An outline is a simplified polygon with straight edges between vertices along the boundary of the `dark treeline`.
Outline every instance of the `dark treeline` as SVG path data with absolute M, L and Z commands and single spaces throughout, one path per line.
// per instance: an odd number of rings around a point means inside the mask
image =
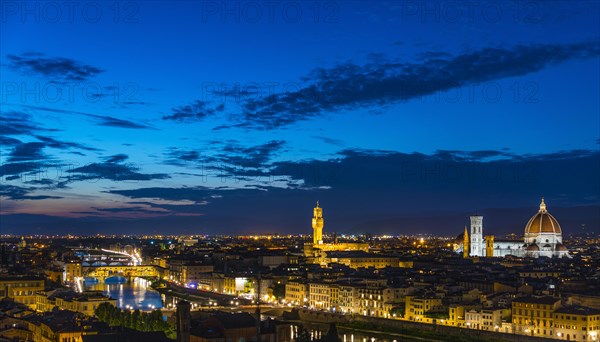
M 163 331 L 170 338 L 175 338 L 176 334 L 174 328 L 164 321 L 160 310 L 155 310 L 148 313 L 137 310 L 133 311 L 129 310 L 122 310 L 108 303 L 102 303 L 95 309 L 95 314 L 98 319 L 108 324 L 112 327 L 123 327 L 145 332 L 152 331 Z

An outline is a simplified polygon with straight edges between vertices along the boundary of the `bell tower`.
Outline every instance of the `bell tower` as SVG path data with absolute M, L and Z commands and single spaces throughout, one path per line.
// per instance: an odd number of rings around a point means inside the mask
M 484 256 L 485 252 L 483 248 L 483 216 L 470 216 L 471 225 L 470 244 L 471 245 L 470 250 L 470 256 Z
M 312 219 L 313 237 L 313 244 L 315 245 L 319 245 L 323 243 L 322 234 L 324 224 L 324 220 L 322 214 L 322 208 L 319 207 L 319 203 L 317 200 L 316 206 L 314 209 L 314 215 Z

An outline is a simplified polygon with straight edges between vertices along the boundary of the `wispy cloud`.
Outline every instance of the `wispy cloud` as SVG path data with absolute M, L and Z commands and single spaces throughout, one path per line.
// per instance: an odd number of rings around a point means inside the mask
M 15 70 L 25 73 L 32 74 L 55 80 L 78 81 L 84 81 L 105 71 L 103 69 L 76 61 L 72 59 L 60 57 L 47 57 L 41 53 L 23 53 L 19 55 L 9 54 L 5 56 L 9 62 L 8 66 Z
M 147 181 L 155 179 L 166 179 L 171 177 L 167 174 L 161 173 L 145 173 L 139 172 L 140 168 L 132 164 L 123 164 L 115 162 L 102 162 L 100 163 L 92 163 L 81 167 L 70 169 L 66 171 L 69 175 L 67 180 L 72 181 L 79 181 L 99 179 L 103 179 L 115 181 L 125 181 L 129 180 L 136 181 Z
M 241 98 L 242 112 L 238 115 L 230 115 L 234 122 L 217 126 L 215 130 L 238 127 L 254 129 L 274 129 L 290 125 L 296 122 L 340 111 L 399 103 L 450 89 L 478 83 L 529 74 L 568 60 L 595 57 L 600 56 L 600 48 L 598 42 L 590 42 L 566 45 L 519 45 L 512 48 L 486 48 L 454 56 L 433 51 L 421 55 L 422 60 L 413 63 L 394 59 L 385 59 L 380 56 L 365 64 L 342 63 L 330 68 L 317 68 L 301 79 L 307 85 L 296 91 Z M 216 113 L 218 104 L 212 105 L 202 101 L 197 101 L 189 105 L 175 108 L 172 115 L 162 116 L 165 120 L 188 121 L 200 121 Z
M 140 123 L 111 116 L 92 114 L 78 111 L 58 109 L 54 108 L 39 106 L 35 106 L 25 105 L 22 107 L 38 110 L 55 113 L 67 114 L 76 115 L 80 115 L 88 117 L 93 119 L 98 125 L 103 126 L 122 128 L 135 129 L 154 129 L 151 126 Z
M 24 143 L 16 146 L 9 154 L 8 163 L 27 161 L 37 161 L 46 159 L 46 157 L 42 151 L 45 146 L 45 143 L 36 142 Z
M 128 155 L 122 154 L 117 154 L 105 158 L 105 161 L 108 163 L 119 163 L 125 161 L 127 158 L 128 160 Z
M 247 101 L 244 105 L 243 123 L 249 127 L 268 129 L 280 127 L 328 112 L 401 102 L 465 85 L 523 75 L 538 71 L 550 65 L 560 63 L 571 59 L 595 57 L 600 54 L 600 48 L 597 42 L 566 45 L 520 45 L 511 49 L 487 48 L 452 57 L 438 55 L 417 63 L 407 63 L 399 61 L 376 61 L 363 65 L 345 63 L 329 69 L 319 68 L 304 78 L 310 85 L 298 91 L 285 94 L 276 94 L 271 97 Z
M 0 114 L 0 135 L 4 136 L 15 135 L 31 135 L 36 132 L 45 131 L 57 131 L 59 130 L 45 128 L 35 123 L 31 120 L 31 116 L 25 113 L 14 111 L 2 111 Z
M 5 55 L 9 62 L 8 66 L 15 70 L 25 73 L 32 74 L 56 80 L 57 79 L 69 81 L 85 81 L 105 71 L 103 69 L 68 58 L 60 57 L 47 57 L 43 53 L 32 52 L 28 53 L 23 53 L 19 55 Z
M 56 199 L 62 198 L 57 196 L 43 195 L 29 195 L 37 189 L 34 187 L 22 187 L 11 185 L 4 184 L 0 184 L 0 196 L 12 200 L 33 200 Z
M 187 105 L 185 105 L 173 108 L 171 115 L 166 115 L 162 117 L 165 120 L 182 121 L 180 122 L 198 121 L 202 120 L 206 118 L 224 110 L 224 105 L 222 104 L 218 105 L 213 108 L 206 102 L 197 100 Z

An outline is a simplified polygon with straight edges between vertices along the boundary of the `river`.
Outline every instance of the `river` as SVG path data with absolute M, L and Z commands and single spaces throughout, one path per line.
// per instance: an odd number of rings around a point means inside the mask
M 371 332 L 371 333 L 338 327 L 338 334 L 342 341 L 343 342 L 395 342 L 438 341 L 434 339 L 415 337 L 407 335 L 381 332 Z M 326 324 L 305 323 L 303 324 L 309 333 L 311 339 L 318 339 L 326 335 L 329 328 Z M 292 337 L 296 337 L 298 333 L 298 326 L 294 325 L 292 328 Z
M 111 297 L 117 300 L 116 305 L 122 309 L 134 309 L 146 310 L 159 309 L 163 307 L 161 296 L 158 292 L 150 287 L 147 280 L 142 278 L 135 278 L 132 282 L 128 283 L 123 279 L 119 281 L 117 280 L 107 283 L 101 283 L 85 282 L 84 286 L 86 290 L 98 290 Z

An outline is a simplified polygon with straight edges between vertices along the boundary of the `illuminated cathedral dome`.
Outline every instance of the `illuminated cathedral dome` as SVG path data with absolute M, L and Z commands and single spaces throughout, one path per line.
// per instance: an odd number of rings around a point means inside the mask
M 525 231 L 525 236 L 536 236 L 539 234 L 562 234 L 561 228 L 557 220 L 547 211 L 545 203 L 543 197 L 539 211 L 529 221 L 526 226 Z
M 525 234 L 524 239 L 527 256 L 537 257 L 541 256 L 550 257 L 559 257 L 568 256 L 568 250 L 562 243 L 562 230 L 557 220 L 548 212 L 543 197 L 538 212 L 530 219 L 525 228 Z

